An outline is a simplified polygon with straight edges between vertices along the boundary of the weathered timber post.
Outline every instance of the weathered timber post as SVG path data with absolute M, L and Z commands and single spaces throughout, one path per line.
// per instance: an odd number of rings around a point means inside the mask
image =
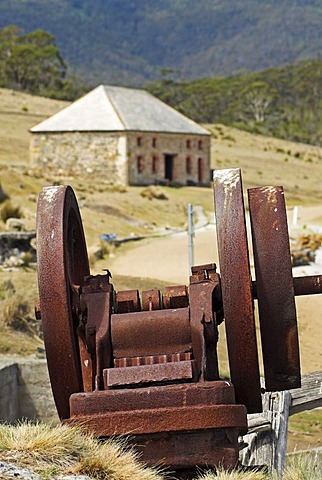
M 261 466 L 266 465 L 271 472 L 276 471 L 280 476 L 285 465 L 286 457 L 288 422 L 288 417 L 297 413 L 322 406 L 322 372 L 313 372 L 302 377 L 302 387 L 291 391 L 266 393 L 262 396 L 263 406 L 263 412 L 258 414 L 248 414 L 248 433 L 241 438 L 239 459 L 241 464 L 245 466 Z

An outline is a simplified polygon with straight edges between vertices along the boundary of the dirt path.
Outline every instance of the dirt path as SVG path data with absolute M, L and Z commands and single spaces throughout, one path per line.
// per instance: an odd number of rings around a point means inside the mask
M 189 274 L 188 247 L 188 237 L 186 233 L 182 233 L 168 237 L 142 241 L 137 245 L 123 254 L 116 257 L 110 262 L 110 267 L 112 271 L 120 275 L 130 275 L 151 278 L 155 278 L 175 284 L 188 284 Z M 199 231 L 195 234 L 194 243 L 194 264 L 203 264 L 217 261 L 216 235 L 215 228 Z

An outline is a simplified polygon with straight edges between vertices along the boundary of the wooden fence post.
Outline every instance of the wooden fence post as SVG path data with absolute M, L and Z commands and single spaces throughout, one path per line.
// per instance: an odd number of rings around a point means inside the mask
M 302 377 L 302 387 L 291 391 L 279 392 L 267 392 L 262 396 L 263 406 L 263 412 L 259 414 L 252 414 L 248 415 L 248 433 L 240 439 L 240 454 L 239 459 L 241 464 L 245 466 L 261 466 L 266 465 L 269 471 L 274 471 L 281 475 L 285 465 L 286 457 L 288 422 L 288 417 L 293 414 L 310 409 L 322 406 L 322 372 L 315 372 Z
M 263 413 L 259 414 L 252 414 L 248 416 L 249 429 L 247 434 L 243 438 L 242 448 L 240 452 L 240 460 L 243 465 L 252 466 L 256 466 L 267 465 L 270 472 L 274 470 L 280 475 L 285 465 L 286 453 L 289 409 L 291 402 L 291 395 L 289 391 L 285 392 L 272 392 L 263 394 Z

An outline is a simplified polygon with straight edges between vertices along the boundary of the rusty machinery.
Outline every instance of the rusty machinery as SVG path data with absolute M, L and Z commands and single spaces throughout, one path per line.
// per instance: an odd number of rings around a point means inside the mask
M 115 292 L 108 271 L 103 275 L 90 275 L 88 259 L 79 209 L 72 189 L 68 186 L 45 187 L 39 196 L 37 222 L 38 268 L 40 307 L 50 379 L 59 416 L 65 422 L 82 424 L 99 436 L 130 434 L 141 451 L 143 460 L 148 464 L 160 463 L 178 470 L 195 467 L 234 466 L 238 460 L 238 435 L 247 430 L 247 414 L 261 411 L 261 390 L 254 315 L 254 298 L 258 302 L 266 391 L 273 391 L 300 387 L 300 365 L 296 313 L 294 295 L 321 292 L 320 277 L 292 278 L 290 252 L 283 187 L 261 187 L 248 190 L 256 283 L 251 280 L 241 176 L 239 169 L 214 171 L 214 187 L 220 275 L 216 271 L 215 263 L 192 267 L 189 287 L 179 286 L 167 288 L 162 296 L 159 290 L 142 291 L 141 296 L 137 290 Z M 225 318 L 231 381 L 220 380 L 217 357 L 218 324 Z

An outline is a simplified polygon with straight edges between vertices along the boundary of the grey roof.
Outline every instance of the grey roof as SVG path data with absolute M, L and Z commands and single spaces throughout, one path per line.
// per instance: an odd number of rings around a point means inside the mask
M 146 131 L 170 133 L 183 133 L 203 135 L 210 135 L 207 130 L 144 90 L 101 85 L 96 88 L 64 109 L 32 128 L 30 132 L 61 132 L 84 131 Z

